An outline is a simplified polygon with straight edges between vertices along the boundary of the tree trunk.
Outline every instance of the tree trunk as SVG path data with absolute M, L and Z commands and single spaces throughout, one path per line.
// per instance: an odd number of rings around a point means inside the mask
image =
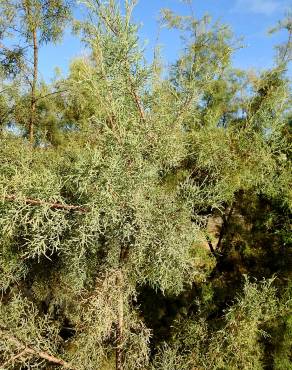
M 33 145 L 34 143 L 34 130 L 35 122 L 36 100 L 36 88 L 38 76 L 38 50 L 37 33 L 35 28 L 34 27 L 33 34 L 33 52 L 34 56 L 33 67 L 33 79 L 31 89 L 31 109 L 29 123 L 29 136 L 30 144 Z

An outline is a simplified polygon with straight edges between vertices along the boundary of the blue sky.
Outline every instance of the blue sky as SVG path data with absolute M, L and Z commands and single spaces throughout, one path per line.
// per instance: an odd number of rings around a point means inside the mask
M 245 47 L 237 51 L 234 57 L 234 66 L 247 69 L 253 68 L 257 70 L 271 66 L 273 62 L 274 52 L 273 46 L 285 41 L 285 33 L 280 33 L 269 36 L 267 30 L 275 25 L 287 12 L 291 3 L 287 0 L 193 0 L 193 8 L 195 15 L 199 17 L 207 13 L 214 19 L 230 25 L 235 35 L 239 37 L 243 36 Z M 134 20 L 142 24 L 140 34 L 141 40 L 147 40 L 146 55 L 149 60 L 153 54 L 153 48 L 157 40 L 159 12 L 161 8 L 169 8 L 180 14 L 190 14 L 189 6 L 179 0 L 140 0 L 134 12 Z M 61 44 L 44 46 L 40 53 L 40 72 L 43 78 L 48 81 L 53 77 L 55 68 L 59 66 L 65 76 L 72 58 L 84 54 L 84 50 L 77 37 L 72 35 L 68 29 Z M 159 41 L 166 64 L 175 61 L 179 53 L 181 45 L 178 34 L 172 31 L 164 30 L 160 33 Z M 76 18 L 81 17 L 81 13 L 78 7 L 75 11 Z

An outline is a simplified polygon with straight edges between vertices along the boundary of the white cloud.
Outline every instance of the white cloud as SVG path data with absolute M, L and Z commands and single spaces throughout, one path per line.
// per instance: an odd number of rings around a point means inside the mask
M 259 14 L 266 15 L 268 16 L 280 11 L 284 10 L 286 7 L 287 3 L 280 0 L 236 0 L 235 11 L 238 12 L 247 12 Z

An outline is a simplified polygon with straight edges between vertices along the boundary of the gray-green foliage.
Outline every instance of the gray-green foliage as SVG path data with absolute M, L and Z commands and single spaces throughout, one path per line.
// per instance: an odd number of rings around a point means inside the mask
M 49 101 L 39 102 L 38 121 L 42 131 L 36 148 L 28 147 L 22 139 L 7 135 L 1 138 L 0 157 L 0 288 L 3 294 L 0 306 L 1 328 L 25 344 L 64 359 L 76 369 L 114 369 L 116 346 L 122 347 L 124 370 L 154 368 L 166 370 L 183 369 L 261 369 L 262 349 L 259 339 L 262 335 L 260 324 L 274 318 L 280 306 L 270 282 L 257 284 L 247 281 L 242 296 L 225 312 L 223 326 L 215 331 L 203 315 L 178 321 L 171 340 L 163 345 L 150 366 L 150 346 L 151 334 L 137 303 L 140 289 L 146 286 L 170 296 L 177 296 L 195 284 L 204 284 L 216 260 L 203 245 L 208 212 L 232 204 L 237 192 L 242 190 L 282 197 L 284 204 L 291 202 L 289 187 L 288 137 L 284 134 L 289 91 L 281 69 L 276 69 L 262 76 L 249 78 L 242 72 L 231 69 L 232 39 L 228 28 L 211 24 L 206 16 L 200 22 L 191 18 L 176 17 L 169 12 L 164 12 L 164 22 L 189 34 L 183 55 L 172 68 L 168 77 L 163 76 L 158 59 L 151 65 L 147 65 L 131 16 L 135 2 L 125 1 L 124 14 L 115 1 L 85 0 L 89 13 L 88 20 L 75 25 L 91 53 L 89 57 L 73 61 L 68 79 L 61 81 L 67 92 Z M 0 359 L 4 363 L 16 355 L 13 344 L 4 344 L 4 333 L 0 338 Z M 14 362 L 42 368 L 49 365 L 35 356 L 17 357 Z M 64 340 L 57 334 L 65 324 L 73 328 L 73 334 Z M 240 98 L 239 90 L 253 85 L 253 93 Z M 117 332 L 121 327 L 124 332 L 118 343 Z M 42 85 L 42 94 L 49 94 L 48 86 Z M 19 106 L 26 107 L 25 93 Z M 46 130 L 53 135 L 53 139 L 47 138 Z M 55 139 L 59 146 L 51 146 Z M 43 37 L 43 43 L 52 40 Z M 81 208 L 68 209 L 68 205 Z
M 125 55 L 120 55 L 126 46 L 116 51 L 117 39 L 131 46 L 135 37 L 135 28 L 115 12 L 120 29 L 113 39 L 108 34 L 107 23 L 102 24 L 101 29 L 85 30 L 92 41 L 93 60 L 80 79 L 83 88 L 90 87 L 91 97 L 95 102 L 90 120 L 94 144 L 89 144 L 84 148 L 72 144 L 58 151 L 41 149 L 33 152 L 29 148 L 21 147 L 16 153 L 9 140 L 2 147 L 3 153 L 13 150 L 15 161 L 11 168 L 12 157 L 1 156 L 1 180 L 2 194 L 15 194 L 17 198 L 12 201 L 3 200 L 1 211 L 1 237 L 3 248 L 2 259 L 5 266 L 1 280 L 3 289 L 24 278 L 33 279 L 33 284 L 26 289 L 31 290 L 35 300 L 46 300 L 50 295 L 49 310 L 53 315 L 60 306 L 77 328 L 77 337 L 71 342 L 75 352 L 67 355 L 78 367 L 95 368 L 100 365 L 104 358 L 111 357 L 110 345 L 105 347 L 105 343 L 112 341 L 117 320 L 117 300 L 123 299 L 124 329 L 123 341 L 128 354 L 124 356 L 126 368 L 144 368 L 148 355 L 147 343 L 149 334 L 131 304 L 137 286 L 146 283 L 166 291 L 177 293 L 181 291 L 186 283 L 191 282 L 199 269 L 195 267 L 194 258 L 191 252 L 199 230 L 191 221 L 191 202 L 181 197 L 179 189 L 170 190 L 165 187 L 160 175 L 161 170 L 167 171 L 181 161 L 186 155 L 182 140 L 183 133 L 174 125 L 168 128 L 166 135 L 162 136 L 162 124 L 142 117 L 142 103 L 138 101 L 138 84 L 150 74 L 143 69 L 135 47 L 124 62 Z M 52 209 L 47 203 L 35 208 L 26 202 L 27 198 L 53 202 L 80 204 L 89 211 L 84 213 Z M 32 270 L 32 265 L 40 263 L 46 265 L 46 260 L 51 270 L 44 271 Z M 115 284 L 115 271 L 121 271 L 124 283 L 121 288 Z M 102 16 L 108 9 L 97 9 Z M 86 298 L 88 290 L 95 298 Z M 11 263 L 10 254 L 15 256 Z M 99 288 L 99 283 L 107 289 Z

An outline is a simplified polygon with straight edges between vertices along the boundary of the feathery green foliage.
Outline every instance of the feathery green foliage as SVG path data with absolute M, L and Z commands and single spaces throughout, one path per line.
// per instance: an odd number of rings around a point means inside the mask
M 31 97 L 16 78 L 0 99 L 0 115 L 10 108 L 8 97 L 15 103 L 7 121 L 1 118 L 0 177 L 0 284 L 2 295 L 0 303 L 0 367 L 10 369 L 38 368 L 45 369 L 61 366 L 74 369 L 159 369 L 163 370 L 188 369 L 265 369 L 269 361 L 279 370 L 290 366 L 291 325 L 288 312 L 291 301 L 287 287 L 289 278 L 291 194 L 291 132 L 289 110 L 290 97 L 289 82 L 285 76 L 286 60 L 257 76 L 233 68 L 231 62 L 236 43 L 229 29 L 204 17 L 200 20 L 176 15 L 165 9 L 161 19 L 167 27 L 178 29 L 184 36 L 184 51 L 166 75 L 158 56 L 151 65 L 146 61 L 138 34 L 138 26 L 130 20 L 136 1 L 126 1 L 122 7 L 115 1 L 84 0 L 88 18 L 75 23 L 75 29 L 90 52 L 90 56 L 73 60 L 68 77 L 58 80 L 51 86 L 39 84 L 34 113 L 34 146 L 28 145 L 25 132 L 15 130 L 28 124 L 31 112 Z M 41 24 L 40 42 L 55 41 L 61 14 L 49 13 L 55 22 Z M 9 132 L 6 128 L 7 123 L 14 128 Z M 259 281 L 244 276 L 254 275 Z

